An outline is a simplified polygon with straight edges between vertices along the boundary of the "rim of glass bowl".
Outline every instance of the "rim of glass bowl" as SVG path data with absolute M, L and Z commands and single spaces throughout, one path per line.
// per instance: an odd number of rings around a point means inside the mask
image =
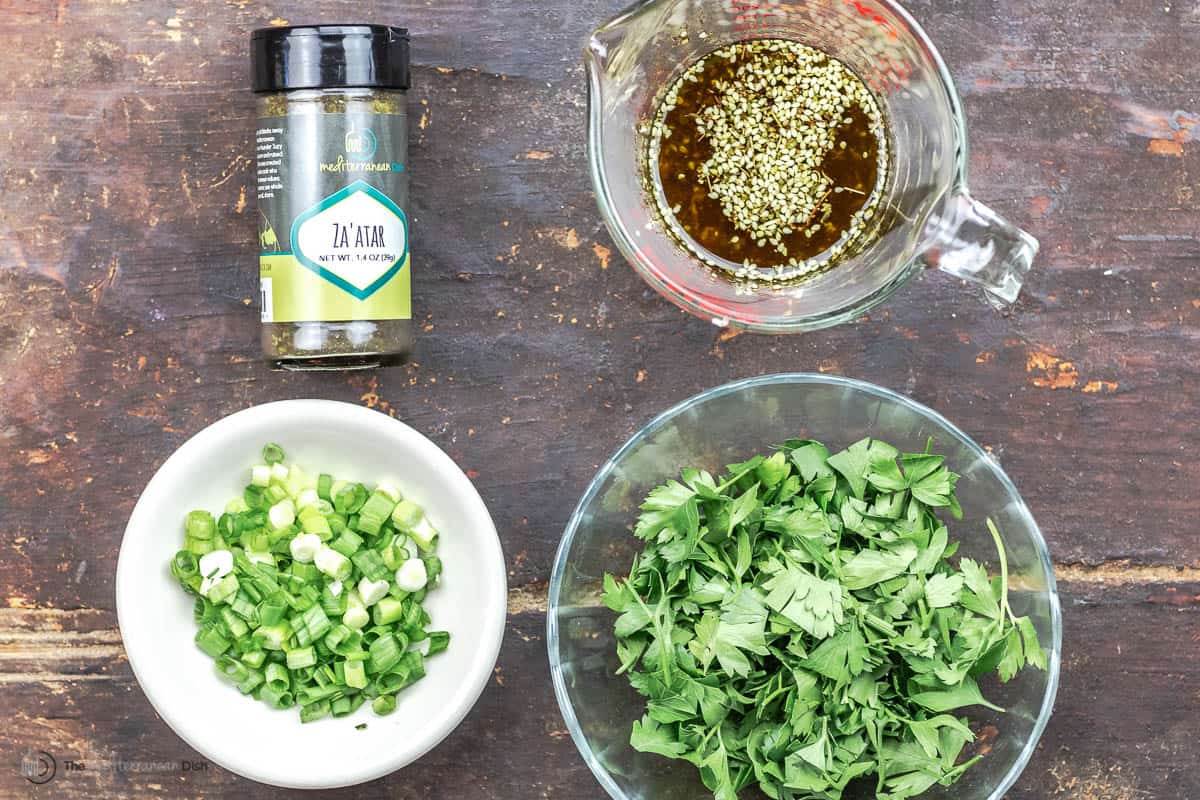
M 845 387 L 906 406 L 941 426 L 976 455 L 991 464 L 1001 484 L 1012 495 L 1016 508 L 1030 530 L 1039 558 L 1048 577 L 1047 590 L 1050 605 L 1052 650 L 1047 664 L 1047 682 L 1040 711 L 1029 740 L 1009 771 L 989 796 L 989 800 L 1000 800 L 1015 783 L 1029 762 L 1051 716 L 1059 684 L 1062 637 L 1061 609 L 1052 562 L 1043 535 L 1018 490 L 998 463 L 969 436 L 938 412 L 891 390 L 861 380 L 808 373 L 781 373 L 736 381 L 706 390 L 657 415 L 637 432 L 608 459 L 592 479 L 568 521 L 554 561 L 549 589 L 547 619 L 547 644 L 553 685 L 558 704 L 573 741 L 596 779 L 614 800 L 628 800 L 592 750 L 584 736 L 567 693 L 559 652 L 558 607 L 567 555 L 580 524 L 583 509 L 590 504 L 621 458 L 631 449 L 655 433 L 674 417 L 709 400 L 753 387 L 771 384 L 819 384 Z
M 692 314 L 722 326 L 728 325 L 753 332 L 782 334 L 807 332 L 840 325 L 857 318 L 882 304 L 921 271 L 923 265 L 918 252 L 889 280 L 851 306 L 802 318 L 772 317 L 756 318 L 730 307 L 702 292 L 690 289 L 667 276 L 651 258 L 644 257 L 627 229 L 620 213 L 613 201 L 601 163 L 601 113 L 595 100 L 600 93 L 599 83 L 601 79 L 590 46 L 585 51 L 585 67 L 588 78 L 588 109 L 587 157 L 589 171 L 602 220 L 624 258 L 647 283 L 668 300 Z M 899 18 L 910 30 L 937 68 L 956 122 L 958 145 L 956 152 L 956 178 L 946 193 L 951 194 L 966 185 L 968 146 L 965 118 L 960 97 L 952 76 L 943 58 L 924 29 L 906 8 L 893 0 L 875 0 Z M 661 0 L 637 0 L 595 30 L 591 37 L 623 24 L 644 8 Z M 706 268 L 697 262 L 697 270 Z

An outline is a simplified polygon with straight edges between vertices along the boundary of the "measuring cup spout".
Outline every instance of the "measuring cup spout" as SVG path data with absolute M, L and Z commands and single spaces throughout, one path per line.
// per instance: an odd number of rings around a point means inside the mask
M 1038 241 L 1029 234 L 1013 225 L 962 190 L 948 198 L 940 212 L 930 219 L 926 233 L 929 244 L 923 258 L 929 264 L 958 277 L 979 284 L 986 290 L 989 301 L 997 308 L 1003 308 L 1015 302 L 1039 247 Z

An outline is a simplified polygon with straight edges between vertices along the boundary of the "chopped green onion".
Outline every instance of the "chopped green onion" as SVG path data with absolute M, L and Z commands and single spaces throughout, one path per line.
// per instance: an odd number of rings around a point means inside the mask
M 186 582 L 189 578 L 198 577 L 198 560 L 195 553 L 188 550 L 181 550 L 173 557 L 170 567 L 171 574 L 182 582 Z
M 396 693 L 424 676 L 423 657 L 446 650 L 450 637 L 445 631 L 425 632 L 431 618 L 420 605 L 427 589 L 406 593 L 397 584 L 399 568 L 414 560 L 405 544 L 410 537 L 426 555 L 417 563 L 425 572 L 425 587 L 433 586 L 443 566 L 431 553 L 437 534 L 418 505 L 402 500 L 401 488 L 382 480 L 373 488 L 284 464 L 285 454 L 277 444 L 263 447 L 263 462 L 250 467 L 250 481 L 217 518 L 203 509 L 190 512 L 185 517 L 183 547 L 170 559 L 170 572 L 195 598 L 196 645 L 214 660 L 217 671 L 246 695 L 251 695 L 275 709 L 299 707 L 302 722 L 350 715 L 369 700 L 376 713 L 390 713 L 397 705 Z M 409 575 L 403 585 L 414 588 L 419 582 Z M 427 638 L 425 647 L 409 649 Z
M 245 636 L 249 631 L 249 626 L 228 607 L 221 610 L 221 616 L 226 628 L 235 640 Z
M 350 515 L 355 514 L 360 510 L 367 499 L 367 490 L 362 484 L 354 483 L 343 486 L 339 489 L 336 485 L 330 489 L 333 493 L 333 504 L 336 511 L 340 514 Z
M 248 666 L 256 669 L 262 667 L 266 659 L 266 654 L 264 650 L 256 649 L 242 655 L 241 660 Z
M 246 677 L 238 684 L 238 688 L 241 693 L 246 695 L 250 694 L 262 684 L 264 680 L 263 674 L 260 670 L 254 669 L 249 669 Z
M 415 503 L 409 500 L 402 500 L 394 507 L 391 517 L 392 522 L 398 530 L 407 532 L 415 527 L 423 517 L 422 509 Z
M 336 652 L 336 648 L 345 640 L 351 636 L 354 632 L 343 624 L 339 623 L 333 625 L 327 633 L 323 642 L 326 648 L 332 651 Z
M 314 649 L 311 646 L 289 651 L 286 656 L 286 662 L 288 670 L 294 670 L 314 665 L 316 664 L 316 657 Z
M 222 655 L 216 659 L 216 666 L 222 675 L 234 683 L 240 683 L 248 677 L 249 673 L 249 669 L 239 660 L 233 657 L 226 655 Z
M 198 556 L 206 554 L 214 549 L 214 541 L 216 534 L 216 525 L 212 515 L 205 511 L 193 511 L 188 514 L 185 527 L 184 549 Z
M 224 509 L 224 513 L 235 514 L 243 514 L 250 511 L 243 497 L 235 497 L 228 501 Z
M 317 567 L 312 562 L 306 563 L 298 561 L 293 561 L 290 571 L 293 576 L 300 579 L 306 583 L 315 581 L 319 579 L 321 574 Z
M 246 505 L 249 509 L 256 510 L 263 507 L 265 500 L 263 489 L 252 484 L 245 488 L 243 495 L 243 499 Z
M 262 453 L 263 461 L 270 465 L 283 462 L 285 458 L 285 454 L 283 450 L 278 444 L 272 443 L 267 443 L 263 448 Z
M 217 658 L 231 646 L 232 642 L 223 636 L 214 624 L 200 629 L 194 639 L 198 647 L 213 658 Z
M 303 490 L 309 488 L 316 489 L 316 479 L 310 477 L 302 468 L 295 464 L 292 464 L 288 471 L 287 477 L 283 484 L 287 490 L 289 495 L 293 497 L 298 497 Z
M 345 529 L 338 538 L 333 541 L 330 545 L 333 549 L 345 556 L 350 557 L 362 546 L 364 539 L 349 529 Z
M 351 559 L 354 565 L 364 576 L 373 581 L 385 580 L 391 577 L 391 571 L 386 565 L 378 552 L 371 550 L 360 550 L 352 555 Z
M 402 546 L 392 543 L 383 548 L 380 552 L 382 560 L 388 570 L 393 571 L 399 568 L 408 558 L 408 553 Z
M 347 608 L 343 616 L 343 624 L 352 629 L 360 629 L 366 626 L 370 620 L 370 615 L 358 594 L 356 590 L 351 592 L 347 598 Z
M 344 612 L 346 608 L 346 603 L 345 592 L 343 588 L 336 596 L 330 591 L 330 585 L 337 585 L 341 583 L 336 581 L 332 584 L 328 584 L 324 587 L 320 599 L 320 605 L 327 615 L 340 617 Z
M 298 509 L 315 506 L 321 500 L 315 489 L 303 489 L 296 498 L 296 505 Z
M 397 503 L 384 492 L 376 490 L 368 499 L 359 513 L 359 520 L 358 529 L 371 535 L 377 535 L 385 522 L 391 515 Z
M 224 602 L 235 595 L 238 591 L 239 585 L 236 575 L 232 572 L 222 578 L 210 588 L 206 595 L 209 601 L 215 604 L 219 604 Z
M 254 637 L 260 641 L 263 648 L 270 650 L 283 650 L 284 645 L 292 636 L 291 628 L 286 623 L 281 622 L 271 625 L 264 625 L 255 630 Z
M 274 626 L 282 620 L 287 609 L 288 605 L 281 595 L 274 595 L 264 600 L 259 606 L 258 611 L 261 624 L 266 627 Z
M 314 562 L 320 571 L 332 578 L 339 581 L 349 580 L 353 572 L 352 562 L 346 556 L 327 546 L 322 546 L 317 552 L 314 558 Z
M 289 673 L 286 667 L 276 661 L 268 664 L 265 670 L 265 678 L 268 685 L 279 691 L 286 691 L 290 686 L 290 680 Z
M 440 558 L 430 555 L 423 559 L 425 565 L 427 577 L 427 585 L 431 585 L 435 584 L 442 571 L 442 562 Z
M 268 465 L 257 465 L 252 467 L 251 478 L 251 484 L 258 487 L 262 488 L 270 485 L 271 477 L 271 467 Z
M 272 687 L 269 682 L 260 687 L 258 696 L 260 700 L 277 709 L 283 709 L 291 707 L 295 704 L 294 698 L 290 691 L 285 687 L 281 689 Z
M 257 607 L 244 592 L 239 592 L 230 603 L 230 610 L 247 622 L 257 624 Z M 247 585 L 244 591 L 252 591 L 254 587 Z
M 367 682 L 365 668 L 362 661 L 345 661 L 344 672 L 345 682 L 347 686 L 361 689 L 367 687 Z
M 431 552 L 434 548 L 439 534 L 429 521 L 420 506 L 408 500 L 402 500 L 393 511 L 390 519 L 397 529 L 407 534 L 418 546 L 423 552 Z
M 342 687 L 334 684 L 320 685 L 319 684 L 302 687 L 297 692 L 297 700 L 303 705 L 307 705 L 335 697 L 343 692 Z
M 320 605 L 315 605 L 303 612 L 300 618 L 303 625 L 312 640 L 315 640 L 325 635 L 332 628 L 332 623 L 326 615 Z
M 349 658 L 354 654 L 362 651 L 363 638 L 360 630 L 351 629 L 347 627 L 350 633 L 331 647 L 328 643 L 328 635 L 326 644 L 334 653 Z
M 450 633 L 445 631 L 433 631 L 427 633 L 428 648 L 425 656 L 431 656 L 437 653 L 444 651 L 448 648 L 450 640 Z
M 188 513 L 185 525 L 185 536 L 205 540 L 212 539 L 216 530 L 216 526 L 213 516 L 209 512 L 201 510 L 195 510 Z
M 267 512 L 261 508 L 257 510 L 246 510 L 240 517 L 240 525 L 242 530 L 255 530 L 263 527 L 267 525 L 268 519 Z
M 328 541 L 332 536 L 332 531 L 328 521 L 316 507 L 310 506 L 301 510 L 297 519 L 304 533 L 315 534 L 320 537 L 322 541 Z
M 385 634 L 372 642 L 368 650 L 369 656 L 366 666 L 367 671 L 373 673 L 386 672 L 400 660 L 402 654 L 397 641 L 393 636 Z
M 287 528 L 292 525 L 296 518 L 294 502 L 289 498 L 285 498 L 270 506 L 268 517 L 271 528 L 277 530 Z
M 301 722 L 305 723 L 317 720 L 329 714 L 331 707 L 329 701 L 321 701 L 306 706 L 302 706 L 300 714 Z
M 376 604 L 373 610 L 373 623 L 378 626 L 390 625 L 400 620 L 404 615 L 404 602 L 395 598 L 389 597 L 385 597 Z

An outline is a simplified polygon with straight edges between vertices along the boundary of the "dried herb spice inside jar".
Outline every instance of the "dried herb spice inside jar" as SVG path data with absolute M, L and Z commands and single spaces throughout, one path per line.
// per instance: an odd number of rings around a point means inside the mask
M 258 95 L 258 125 L 256 139 L 262 338 L 265 355 L 276 366 L 289 369 L 349 369 L 401 363 L 411 351 L 411 276 L 409 250 L 406 92 L 410 85 L 409 40 L 406 29 L 374 25 L 324 25 L 260 29 L 252 34 L 253 89 Z
M 653 194 L 669 230 L 700 259 L 739 278 L 773 281 L 795 279 L 830 267 L 869 241 L 872 217 L 887 173 L 887 139 L 880 107 L 864 82 L 846 65 L 818 49 L 787 39 L 760 39 L 735 43 L 712 51 L 688 67 L 664 95 L 651 124 L 648 173 L 654 176 Z

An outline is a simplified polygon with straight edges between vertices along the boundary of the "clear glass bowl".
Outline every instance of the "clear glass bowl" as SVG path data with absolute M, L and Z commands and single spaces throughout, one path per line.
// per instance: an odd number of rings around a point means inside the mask
M 641 543 L 628 531 L 648 490 L 690 465 L 716 471 L 791 437 L 819 439 L 834 450 L 871 435 L 908 452 L 921 451 L 932 436 L 935 452 L 946 455 L 949 468 L 961 474 L 957 492 L 964 510 L 964 521 L 951 525 L 951 537 L 962 541 L 960 553 L 983 561 L 995 572 L 998 560 L 984 521 L 991 516 L 1001 531 L 1009 558 L 1011 603 L 1016 614 L 1031 616 L 1049 660 L 1047 671 L 1026 669 L 1004 686 L 993 677 L 980 681 L 987 697 L 1008 710 L 1004 714 L 977 708 L 967 710 L 983 759 L 950 789 L 933 789 L 921 797 L 966 800 L 999 800 L 1012 786 L 1028 762 L 1051 714 L 1059 677 L 1061 642 L 1061 614 L 1051 561 L 1039 528 L 1011 481 L 990 455 L 941 415 L 898 394 L 864 382 L 820 375 L 788 374 L 751 379 L 711 389 L 676 406 L 647 424 L 598 471 L 569 521 L 552 572 L 548 614 L 548 647 L 555 693 L 572 737 L 602 787 L 616 800 L 703 800 L 711 796 L 690 764 L 634 751 L 628 744 L 631 723 L 643 714 L 644 702 L 618 675 L 612 626 L 615 615 L 600 603 L 602 575 L 607 571 L 625 575 Z

